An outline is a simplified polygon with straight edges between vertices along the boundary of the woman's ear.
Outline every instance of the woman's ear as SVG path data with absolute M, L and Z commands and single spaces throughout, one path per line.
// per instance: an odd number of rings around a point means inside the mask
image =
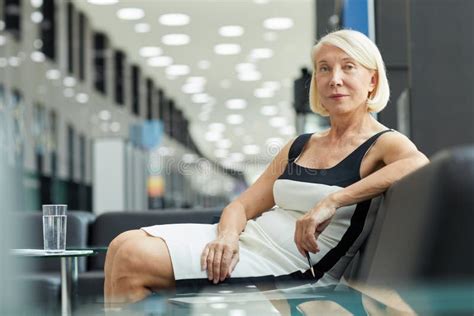
M 378 82 L 378 72 L 376 71 L 374 71 L 371 77 L 371 79 L 369 87 L 369 92 L 371 93 L 376 89 Z

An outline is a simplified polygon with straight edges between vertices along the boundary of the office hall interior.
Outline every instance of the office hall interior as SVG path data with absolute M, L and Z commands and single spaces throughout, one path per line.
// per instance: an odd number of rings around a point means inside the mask
M 5 315 L 302 315 L 472 315 L 474 311 L 474 234 L 471 226 L 474 218 L 474 59 L 474 1 L 468 0 L 0 0 L 0 283 L 0 314 Z M 287 283 L 284 289 L 250 282 L 196 283 L 152 293 L 143 300 L 107 309 L 104 296 L 104 268 L 111 241 L 123 232 L 161 224 L 193 223 L 218 225 L 223 210 L 254 184 L 285 145 L 304 133 L 323 133 L 332 127 L 330 118 L 312 111 L 310 87 L 314 75 L 312 49 L 319 39 L 332 31 L 352 29 L 366 35 L 381 51 L 391 93 L 386 107 L 372 118 L 412 142 L 430 162 L 398 180 L 370 203 L 371 228 L 345 266 L 342 278 L 330 287 Z M 34 251 L 43 249 L 43 205 L 67 205 L 66 253 L 51 255 Z M 191 230 L 183 239 L 196 239 Z

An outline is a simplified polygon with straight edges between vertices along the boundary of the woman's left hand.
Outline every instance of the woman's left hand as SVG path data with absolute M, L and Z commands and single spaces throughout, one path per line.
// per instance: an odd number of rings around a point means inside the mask
M 322 200 L 312 209 L 296 221 L 296 224 L 294 240 L 299 252 L 304 256 L 306 256 L 306 252 L 310 252 L 315 253 L 320 251 L 316 241 L 321 232 L 328 226 L 337 209 L 336 205 L 329 197 Z

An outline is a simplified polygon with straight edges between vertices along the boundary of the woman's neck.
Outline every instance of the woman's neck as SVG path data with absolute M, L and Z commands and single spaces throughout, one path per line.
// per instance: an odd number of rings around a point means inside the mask
M 345 116 L 331 117 L 331 127 L 327 135 L 329 141 L 339 141 L 343 139 L 352 138 L 353 135 L 358 134 L 362 134 L 367 133 L 373 130 L 376 122 L 376 120 L 367 112 L 363 113 L 352 113 Z

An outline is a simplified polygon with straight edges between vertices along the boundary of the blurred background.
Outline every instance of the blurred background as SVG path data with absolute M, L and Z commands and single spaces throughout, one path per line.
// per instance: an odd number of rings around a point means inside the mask
M 12 212 L 40 210 L 42 204 L 63 203 L 71 210 L 81 210 L 98 215 L 111 211 L 140 210 L 158 211 L 173 208 L 222 208 L 256 179 L 280 148 L 297 134 L 327 129 L 328 121 L 310 112 L 307 97 L 311 75 L 310 50 L 320 36 L 339 28 L 352 28 L 365 33 L 379 46 L 386 64 L 391 90 L 391 99 L 386 109 L 377 115 L 380 122 L 405 134 L 429 157 L 441 149 L 474 142 L 473 71 L 473 1 L 466 0 L 119 0 L 0 0 L 0 196 L 2 216 Z M 7 251 L 8 238 L 16 238 L 5 219 L 1 224 L 2 253 Z M 8 261 L 1 260 L 1 273 L 8 274 Z

